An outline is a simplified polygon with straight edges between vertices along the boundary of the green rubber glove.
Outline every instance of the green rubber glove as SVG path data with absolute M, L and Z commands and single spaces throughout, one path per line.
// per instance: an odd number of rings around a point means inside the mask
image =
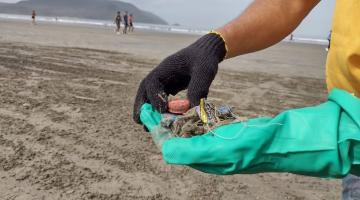
M 162 132 L 167 138 L 158 143 L 166 163 L 180 165 L 187 165 L 195 169 L 208 173 L 223 175 L 227 174 L 273 172 L 287 172 L 318 177 L 326 177 L 339 178 L 351 173 L 360 176 L 360 100 L 345 91 L 335 89 L 329 96 L 329 100 L 319 106 L 285 111 L 274 118 L 256 118 L 243 123 L 230 124 L 218 128 L 207 134 L 190 138 L 173 138 L 169 132 Z M 142 107 L 141 119 L 153 135 L 162 117 L 148 104 Z

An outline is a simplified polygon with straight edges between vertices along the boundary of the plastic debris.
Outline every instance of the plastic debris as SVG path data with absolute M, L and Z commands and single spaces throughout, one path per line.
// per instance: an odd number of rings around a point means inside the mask
M 211 131 L 211 129 L 218 127 L 222 125 L 228 124 L 236 121 L 237 122 L 242 121 L 237 115 L 233 114 L 231 107 L 226 105 L 218 107 L 204 99 L 201 99 L 200 105 L 193 108 L 181 115 L 176 115 L 169 113 L 162 114 L 161 118 L 162 117 L 160 125 L 164 128 L 170 130 L 174 137 L 189 137 L 197 135 L 201 135 L 207 132 Z

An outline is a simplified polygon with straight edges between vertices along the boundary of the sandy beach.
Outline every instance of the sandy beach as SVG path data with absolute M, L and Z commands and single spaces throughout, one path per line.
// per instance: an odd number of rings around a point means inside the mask
M 252 175 L 214 176 L 195 171 L 189 168 L 164 164 L 158 150 L 142 127 L 134 124 L 131 117 L 133 100 L 139 83 L 144 76 L 164 58 L 194 41 L 201 36 L 164 33 L 138 30 L 134 33 L 126 35 L 116 35 L 111 28 L 53 24 L 40 24 L 33 26 L 28 22 L 0 21 L 0 200 L 41 199 L 177 199 L 186 199 L 307 200 L 336 200 L 340 198 L 341 180 L 330 180 L 287 174 L 271 173 Z M 324 79 L 326 54 L 324 46 L 283 42 L 266 50 L 225 61 L 220 64 L 219 72 L 211 88 L 209 99 L 235 106 L 244 117 L 273 116 L 284 109 L 316 105 L 326 100 L 326 88 Z

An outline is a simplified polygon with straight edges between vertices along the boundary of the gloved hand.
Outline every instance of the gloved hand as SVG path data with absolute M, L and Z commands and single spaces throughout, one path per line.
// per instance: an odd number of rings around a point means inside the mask
M 144 104 L 142 108 L 141 117 L 142 122 L 147 126 L 154 141 L 160 148 L 165 162 L 169 164 L 186 165 L 204 172 L 223 175 L 228 174 L 242 174 L 268 172 L 287 172 L 318 177 L 326 177 L 339 178 L 351 173 L 355 175 L 360 175 L 360 99 L 342 90 L 334 89 L 329 95 L 329 100 L 317 106 L 285 111 L 273 118 L 259 118 L 251 119 L 245 122 L 223 125 L 203 135 L 186 138 L 175 137 L 165 131 L 159 130 L 159 124 L 162 116 L 149 104 Z
M 191 107 L 198 105 L 201 98 L 207 97 L 209 90 L 209 88 L 218 70 L 218 65 L 224 58 L 226 54 L 226 50 L 224 40 L 218 35 L 213 32 L 203 36 L 194 43 L 174 54 L 166 58 L 143 79 L 138 90 L 134 105 L 133 116 L 134 122 L 141 123 L 139 118 L 141 106 L 145 103 L 151 103 L 158 111 L 162 113 L 167 111 L 167 98 L 169 94 L 173 95 L 177 94 L 180 90 L 189 89 L 187 94 Z

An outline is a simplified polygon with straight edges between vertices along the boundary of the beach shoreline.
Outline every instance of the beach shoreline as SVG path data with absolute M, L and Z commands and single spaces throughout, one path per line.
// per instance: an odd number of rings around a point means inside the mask
M 105 20 L 89 19 L 68 17 L 48 16 L 38 16 L 37 21 L 41 23 L 54 24 L 60 24 L 69 25 L 94 27 L 103 28 L 115 28 L 115 25 L 112 20 Z M 193 35 L 202 35 L 207 33 L 210 31 L 207 29 L 201 29 L 193 27 L 185 26 L 179 24 L 175 25 L 164 25 L 135 22 L 135 29 L 146 31 L 173 33 Z M 301 36 L 302 35 L 297 36 L 291 35 L 284 37 L 283 42 L 301 43 L 309 44 L 326 45 L 328 44 L 328 40 L 324 38 L 312 38 Z M 0 13 L 0 20 L 15 21 L 29 21 L 31 20 L 28 15 L 21 15 Z
M 159 62 L 166 57 L 192 43 L 201 36 L 185 34 L 160 32 L 143 30 L 137 30 L 133 33 L 125 35 L 116 35 L 112 29 L 87 26 L 77 26 L 73 25 L 40 23 L 34 27 L 29 22 L 19 21 L 14 21 L 0 20 L 0 37 L 1 41 L 31 43 L 42 45 L 46 45 L 64 47 L 77 47 L 121 52 L 128 53 L 148 59 L 156 60 Z M 237 71 L 260 72 L 276 74 L 282 76 L 299 76 L 319 78 L 324 78 L 325 74 L 325 70 L 326 52 L 323 45 L 286 42 L 282 42 L 274 46 L 256 53 L 247 54 L 239 57 L 226 60 L 220 64 L 220 69 Z

